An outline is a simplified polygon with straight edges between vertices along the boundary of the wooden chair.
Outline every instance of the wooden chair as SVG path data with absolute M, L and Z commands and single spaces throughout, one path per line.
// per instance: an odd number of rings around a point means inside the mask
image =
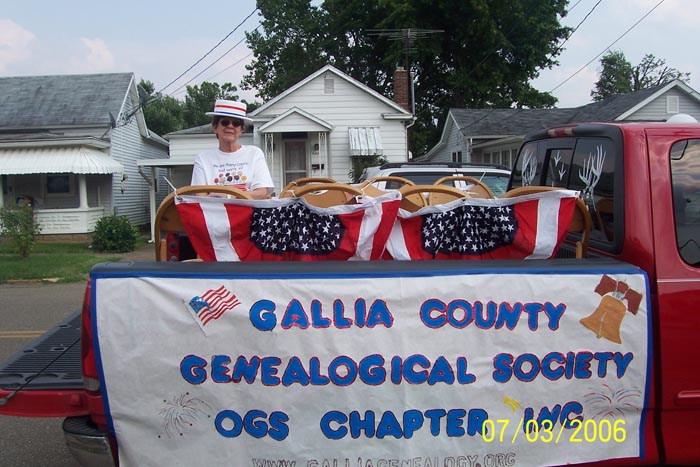
M 429 205 L 436 205 L 445 203 L 457 199 L 466 197 L 465 192 L 454 187 L 443 185 L 411 185 L 402 187 L 400 191 L 403 197 L 401 208 L 414 212 L 424 206 Z M 426 198 L 424 194 L 427 194 L 427 200 Z
M 416 184 L 413 181 L 399 176 L 378 176 L 366 180 L 359 185 L 359 188 L 363 191 L 364 195 L 371 197 L 376 197 L 388 192 L 390 190 L 380 190 L 375 184 L 379 182 L 396 182 L 404 186 L 412 186 Z
M 293 188 L 287 192 L 281 193 L 280 197 L 296 197 L 305 199 L 310 204 L 317 207 L 328 207 L 345 204 L 349 204 L 354 202 L 355 197 L 363 195 L 362 191 L 358 188 L 345 183 L 310 183 L 297 188 Z
M 478 179 L 470 176 L 462 175 L 449 175 L 451 176 L 446 176 L 439 179 L 434 182 L 435 185 L 440 185 L 449 182 L 463 181 L 472 186 L 466 191 L 469 197 L 482 198 L 489 198 L 493 199 L 495 197 L 491 189 L 485 183 Z
M 571 223 L 569 227 L 569 232 L 581 233 L 581 239 L 575 242 L 576 254 L 576 258 L 586 258 L 592 226 L 592 217 L 586 205 L 582 199 L 577 198 L 575 202 L 575 208 Z M 559 190 L 564 189 L 559 187 L 537 186 L 526 186 L 514 188 L 505 193 L 501 198 L 509 198 L 547 191 Z
M 505 193 L 501 198 L 511 198 L 531 194 L 540 193 L 546 191 L 560 190 L 564 188 L 557 187 L 541 186 L 533 185 L 531 186 L 526 186 L 513 188 Z
M 288 197 L 292 196 L 289 192 L 295 188 L 306 185 L 312 183 L 336 183 L 336 180 L 326 177 L 302 177 L 291 181 L 284 187 L 280 193 L 280 198 L 284 197 Z M 285 196 L 282 195 L 285 194 Z
M 227 186 L 220 186 L 196 185 L 183 187 L 167 195 L 160 205 L 157 211 L 154 223 L 155 257 L 157 261 L 168 261 L 167 252 L 167 246 L 165 236 L 166 232 L 174 232 L 183 233 L 185 230 L 175 204 L 175 195 L 187 195 L 207 193 L 229 195 L 232 197 L 242 199 L 252 199 L 249 194 L 236 188 Z

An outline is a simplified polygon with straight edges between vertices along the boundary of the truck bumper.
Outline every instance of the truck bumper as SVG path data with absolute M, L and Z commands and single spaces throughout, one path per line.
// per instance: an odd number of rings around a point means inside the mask
M 116 467 L 117 465 L 112 450 L 108 433 L 98 430 L 91 424 L 88 416 L 66 418 L 63 423 L 63 430 L 66 442 L 70 452 L 80 465 L 92 467 Z

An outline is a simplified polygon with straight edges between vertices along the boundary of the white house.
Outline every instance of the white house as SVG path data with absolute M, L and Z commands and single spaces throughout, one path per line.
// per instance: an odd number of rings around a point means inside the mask
M 700 94 L 681 81 L 675 80 L 669 83 L 631 93 L 612 96 L 601 101 L 575 108 L 559 109 L 450 109 L 443 130 L 440 141 L 427 153 L 418 159 L 433 161 L 470 162 L 480 164 L 499 164 L 511 167 L 523 138 L 527 133 L 553 126 L 584 122 L 664 121 L 676 114 L 689 114 L 700 122 Z
M 382 155 L 392 162 L 408 161 L 407 127 L 413 120 L 413 115 L 405 108 L 331 66 L 327 65 L 252 112 L 250 116 L 254 121 L 254 143 L 264 150 L 277 190 L 298 177 L 318 176 L 329 177 L 339 181 L 349 181 L 353 158 L 371 155 Z M 397 101 L 401 101 L 403 97 L 397 96 Z
M 19 201 L 32 200 L 36 219 L 41 227 L 41 234 L 62 238 L 86 238 L 101 217 L 113 214 L 125 215 L 134 226 L 149 224 L 149 182 L 138 169 L 136 161 L 143 158 L 162 159 L 167 157 L 167 141 L 148 130 L 141 111 L 133 73 L 6 77 L 0 79 L 0 206 L 10 206 Z

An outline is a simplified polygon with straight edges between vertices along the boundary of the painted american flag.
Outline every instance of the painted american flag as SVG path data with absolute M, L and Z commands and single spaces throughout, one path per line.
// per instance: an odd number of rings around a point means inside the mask
M 192 297 L 186 304 L 198 323 L 202 328 L 210 322 L 219 318 L 226 312 L 241 304 L 235 295 L 230 292 L 223 284 L 218 289 L 210 289 L 199 295 Z

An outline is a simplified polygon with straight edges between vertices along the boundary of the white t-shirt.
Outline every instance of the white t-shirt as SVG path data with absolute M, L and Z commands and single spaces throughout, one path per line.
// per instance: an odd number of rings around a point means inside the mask
M 249 191 L 259 188 L 265 188 L 274 189 L 274 185 L 262 151 L 257 146 L 242 146 L 239 150 L 232 153 L 221 152 L 218 148 L 204 151 L 197 155 L 194 164 L 191 181 L 191 185 L 221 185 L 233 186 L 244 191 Z

